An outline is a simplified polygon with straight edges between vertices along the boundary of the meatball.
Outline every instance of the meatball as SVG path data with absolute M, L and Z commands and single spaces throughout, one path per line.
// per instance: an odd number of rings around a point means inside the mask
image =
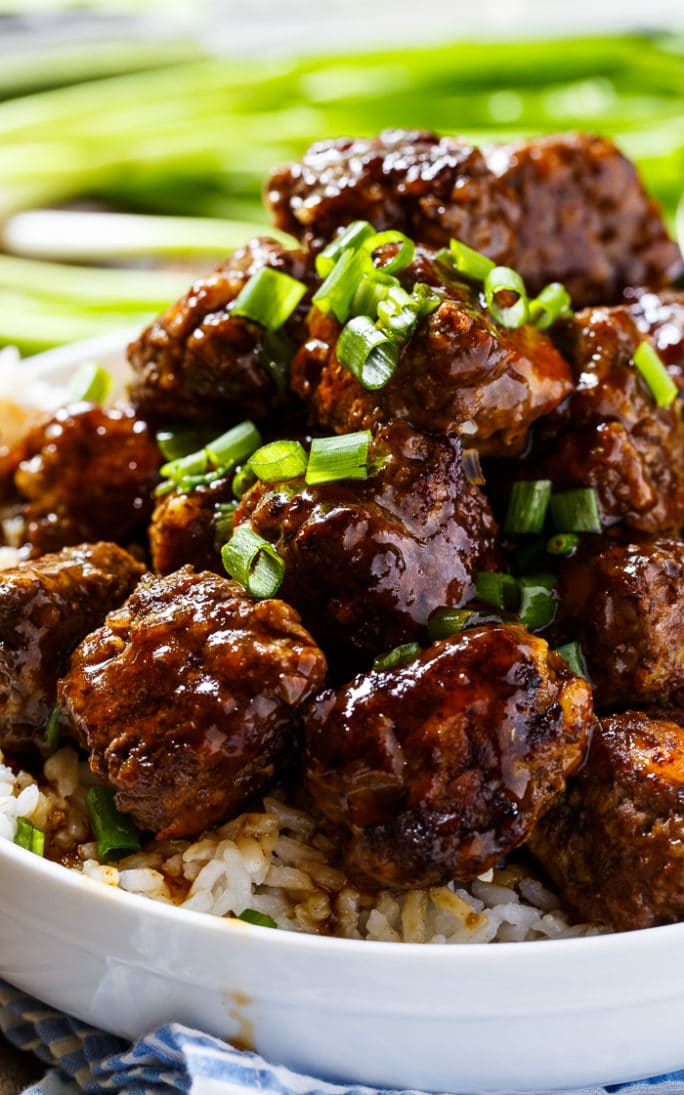
M 530 838 L 530 847 L 560 891 L 565 907 L 580 920 L 599 921 L 616 930 L 629 930 L 677 921 L 684 917 L 684 863 L 680 851 L 684 838 L 684 729 L 663 712 L 654 718 L 636 710 L 603 718 L 594 735 L 587 763 L 576 779 L 569 784 L 566 796 L 542 819 Z
M 130 390 L 132 402 L 140 413 L 157 422 L 193 421 L 232 424 L 246 417 L 261 420 L 286 403 L 287 373 L 293 345 L 299 343 L 307 305 L 302 303 L 280 331 L 273 333 L 244 318 L 231 316 L 229 307 L 252 275 L 264 268 L 276 269 L 304 282 L 310 279 L 309 261 L 301 251 L 288 251 L 274 241 L 258 238 L 234 253 L 213 274 L 194 283 L 189 292 L 152 323 L 129 348 L 129 360 L 135 375 Z
M 343 433 L 399 418 L 409 421 L 416 429 L 454 434 L 484 455 L 511 455 L 525 448 L 529 426 L 542 415 L 550 413 L 573 388 L 572 370 L 546 334 L 529 325 L 514 330 L 499 326 L 482 307 L 478 292 L 464 283 L 450 278 L 447 285 L 432 254 L 420 248 L 415 263 L 401 275 L 409 289 L 416 279 L 437 287 L 441 300 L 437 310 L 421 321 L 413 337 L 404 345 L 394 375 L 384 388 L 369 391 L 337 360 L 336 349 L 340 328 L 336 321 L 313 308 L 309 322 L 309 338 L 293 360 L 292 385 L 296 393 L 307 402 L 314 425 Z
M 572 638 L 581 642 L 599 705 L 661 702 L 684 686 L 684 542 L 674 539 L 644 537 L 625 544 L 602 539 L 587 541 L 576 556 L 565 561 L 560 570 L 558 625 Z
M 622 522 L 629 528 L 644 533 L 677 533 L 684 524 L 684 428 L 681 399 L 677 398 L 669 407 L 658 407 L 652 394 L 633 363 L 633 354 L 644 338 L 628 306 L 589 309 L 579 313 L 559 336 L 578 377 L 574 392 L 544 421 L 539 432 L 539 453 L 548 445 L 549 456 L 536 468 L 560 489 L 586 485 L 595 488 L 604 526 Z
M 496 569 L 498 558 L 495 542 L 496 526 L 485 497 L 465 476 L 458 440 L 417 434 L 406 423 L 393 422 L 379 430 L 369 449 L 369 465 L 377 467 L 366 480 L 344 480 L 308 487 L 301 479 L 274 485 L 258 485 L 245 495 L 235 517 L 236 526 L 247 520 L 255 531 L 275 545 L 286 564 L 281 595 L 296 608 L 330 659 L 356 668 L 367 663 L 370 656 L 422 636 L 430 611 L 441 605 L 460 605 L 473 594 L 472 579 L 475 570 Z
M 280 600 L 253 601 L 237 584 L 210 573 L 198 573 L 187 566 L 167 577 L 146 576 L 125 604 L 81 644 L 72 657 L 69 669 L 59 685 L 59 702 L 84 748 L 89 749 L 91 770 L 115 788 L 117 806 L 162 839 L 195 836 L 205 828 L 240 812 L 254 795 L 274 783 L 299 746 L 298 708 L 321 688 L 326 674 L 326 660 L 301 625 L 297 614 Z
M 0 574 L 0 748 L 10 751 L 45 750 L 45 727 L 56 697 L 57 679 L 64 668 L 70 653 L 85 636 L 104 621 L 107 612 L 121 604 L 134 587 L 144 570 L 143 566 L 122 549 L 110 542 L 67 547 L 58 553 L 45 555 L 33 563 L 25 562 Z
M 664 286 L 682 270 L 680 251 L 668 236 L 657 206 L 646 194 L 633 165 L 609 141 L 596 136 L 565 134 L 514 144 L 476 148 L 455 137 L 437 137 L 434 133 L 390 130 L 373 139 L 342 139 L 315 143 L 300 162 L 275 170 L 267 185 L 267 200 L 276 224 L 317 249 L 336 229 L 358 218 L 369 220 L 378 229 L 399 228 L 418 241 L 438 248 L 454 237 L 521 273 L 532 293 L 553 280 L 564 282 L 577 306 L 615 300 L 626 285 Z
M 680 392 L 684 389 L 684 292 L 675 290 L 666 290 L 658 292 L 630 288 L 625 290 L 624 298 L 629 311 L 642 335 L 650 339 L 660 357 L 667 366 L 670 374 L 678 385 Z
M 233 496 L 231 476 L 216 479 L 204 485 L 200 485 L 187 492 L 173 491 L 159 498 L 154 511 L 149 531 L 152 566 L 156 572 L 167 574 L 189 563 L 197 570 L 210 570 L 224 573 L 220 555 L 221 543 L 229 538 L 230 532 L 219 539 L 217 535 L 221 526 L 222 507 L 231 503 Z
M 473 629 L 429 647 L 417 660 L 400 668 L 358 676 L 339 691 L 326 690 L 315 701 L 306 720 L 305 780 L 321 812 L 348 831 L 346 865 L 351 877 L 363 885 L 397 888 L 442 884 L 452 879 L 469 880 L 479 875 L 528 838 L 540 816 L 556 802 L 567 779 L 583 762 L 593 723 L 591 690 L 585 681 L 573 675 L 560 657 L 522 627 L 489 625 Z
M 15 534 L 25 556 L 33 557 L 71 545 L 89 541 L 107 540 L 126 544 L 143 537 L 152 508 L 161 456 L 155 441 L 146 424 L 129 408 L 104 408 L 88 403 L 78 403 L 60 409 L 53 416 L 32 427 L 11 451 L 5 454 L 0 465 L 5 498 L 13 503 L 19 526 Z

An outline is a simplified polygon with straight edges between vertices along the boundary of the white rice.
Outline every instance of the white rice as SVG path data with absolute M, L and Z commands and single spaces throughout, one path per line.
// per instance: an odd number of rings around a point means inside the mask
M 198 912 L 223 917 L 238 916 L 248 909 L 272 918 L 281 929 L 381 941 L 455 944 L 550 939 L 598 933 L 600 929 L 591 924 L 571 925 L 556 895 L 524 865 L 513 863 L 491 871 L 467 885 L 453 884 L 402 893 L 365 893 L 352 886 L 336 863 L 335 850 L 311 814 L 274 795 L 265 797 L 261 811 L 248 812 L 194 841 L 151 841 L 142 852 L 126 857 L 115 865 L 100 863 L 85 812 L 84 797 L 93 777 L 74 749 L 66 745 L 45 762 L 42 789 L 27 772 L 10 770 L 0 752 L 0 836 L 13 841 L 20 816 L 45 831 L 51 855 L 94 881 Z

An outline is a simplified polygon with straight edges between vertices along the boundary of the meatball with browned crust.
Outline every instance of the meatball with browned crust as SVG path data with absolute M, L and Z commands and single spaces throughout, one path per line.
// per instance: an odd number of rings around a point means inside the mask
M 247 417 L 261 420 L 287 404 L 287 373 L 293 349 L 304 339 L 303 322 L 308 306 L 303 302 L 281 329 L 273 333 L 245 318 L 231 315 L 230 306 L 252 275 L 267 267 L 308 283 L 312 277 L 309 259 L 301 251 L 289 251 L 271 239 L 256 239 L 238 250 L 210 275 L 195 282 L 186 294 L 157 319 L 129 346 L 129 360 L 135 376 L 130 389 L 133 406 L 151 421 L 172 423 L 179 421 L 231 424 Z
M 650 340 L 662 361 L 666 364 L 669 374 L 677 384 L 681 393 L 684 389 L 684 291 L 671 289 L 658 292 L 636 288 L 627 288 L 624 294 L 625 303 L 640 332 Z
M 368 450 L 371 473 L 367 479 L 351 479 L 309 486 L 302 480 L 256 486 L 245 495 L 235 517 L 236 527 L 245 522 L 274 545 L 286 563 L 281 595 L 300 612 L 305 623 L 336 667 L 338 658 L 355 669 L 368 663 L 369 658 L 398 644 L 421 638 L 431 611 L 440 605 L 459 605 L 472 596 L 474 571 L 497 568 L 496 526 L 483 492 L 465 476 L 458 440 L 418 434 L 405 423 L 394 421 L 377 432 Z
M 669 238 L 657 206 L 645 193 L 634 166 L 607 139 L 583 134 L 562 134 L 514 144 L 474 147 L 460 138 L 391 129 L 372 139 L 343 138 L 315 143 L 300 161 L 275 170 L 267 183 L 266 196 L 276 224 L 317 249 L 339 228 L 358 218 L 368 220 L 378 229 L 399 228 L 417 241 L 439 248 L 455 237 L 501 264 L 517 268 L 532 293 L 551 280 L 564 282 L 577 306 L 616 300 L 626 285 L 665 286 L 682 270 L 681 256 L 675 243 Z
M 589 537 L 576 555 L 562 564 L 559 577 L 559 608 L 556 624 L 563 629 L 567 637 L 581 642 L 599 706 L 663 702 L 684 687 L 684 542 L 674 539 L 641 537 L 627 544 Z
M 660 711 L 652 718 L 643 712 L 631 711 L 603 718 L 595 732 L 586 766 L 569 786 L 565 798 L 538 823 L 528 845 L 556 885 L 566 908 L 579 920 L 599 921 L 616 930 L 638 929 L 678 921 L 684 917 L 684 860 L 680 852 L 684 841 L 684 733 L 679 718 Z
M 156 504 L 149 530 L 152 569 L 165 575 L 189 563 L 197 570 L 210 570 L 224 573 L 220 555 L 221 545 L 229 538 L 230 529 L 219 537 L 219 532 L 226 522 L 222 518 L 222 508 L 230 504 L 233 498 L 232 474 L 197 486 L 187 491 L 174 490 L 160 497 Z
M 357 677 L 338 691 L 327 690 L 316 699 L 306 720 L 305 780 L 318 806 L 329 819 L 347 830 L 346 866 L 350 876 L 364 886 L 407 888 L 475 878 L 528 838 L 539 818 L 558 800 L 568 776 L 576 771 L 584 759 L 594 721 L 590 688 L 544 642 L 521 627 L 490 625 L 473 629 L 431 646 L 414 663 Z
M 80 645 L 59 685 L 59 703 L 89 755 L 92 771 L 115 788 L 117 807 L 131 815 L 140 827 L 163 838 L 196 836 L 205 828 L 241 812 L 253 796 L 276 782 L 286 761 L 292 762 L 299 744 L 298 709 L 322 687 L 326 672 L 326 659 L 302 626 L 296 612 L 279 600 L 254 601 L 235 582 L 186 567 L 166 577 L 146 576 L 126 603 Z
M 51 417 L 33 426 L 1 460 L 0 471 L 5 499 L 12 503 L 16 519 L 15 538 L 22 547 L 22 555 L 33 557 L 71 545 L 89 541 L 108 540 L 126 545 L 145 536 L 146 525 L 152 511 L 155 486 L 158 482 L 161 454 L 147 425 L 129 408 L 105 408 L 89 403 L 77 403 L 60 409 Z
M 638 324 L 646 322 L 634 314 L 634 309 L 626 305 L 612 308 L 593 308 L 579 313 L 557 334 L 564 352 L 573 365 L 577 378 L 575 390 L 539 427 L 536 454 L 547 453 L 545 460 L 533 455 L 536 472 L 551 479 L 558 490 L 586 485 L 595 489 L 604 526 L 622 522 L 630 529 L 651 534 L 677 534 L 684 524 L 684 424 L 680 397 L 668 406 L 657 406 L 653 395 L 634 364 L 634 353 L 645 338 Z M 666 333 L 653 324 L 656 345 L 661 345 Z
M 313 308 L 309 321 L 309 337 L 293 361 L 292 384 L 294 391 L 307 403 L 314 425 L 343 433 L 397 419 L 405 419 L 417 429 L 458 435 L 466 447 L 474 447 L 483 455 L 508 455 L 520 453 L 525 447 L 529 428 L 536 419 L 552 411 L 573 389 L 572 370 L 546 334 L 529 325 L 510 330 L 497 324 L 483 306 L 477 289 L 449 275 L 431 252 L 419 248 L 414 263 L 399 275 L 409 291 L 416 280 L 436 288 L 441 302 L 434 312 L 420 322 L 415 333 L 403 346 L 395 373 L 383 388 L 368 391 L 338 359 L 336 350 L 341 328 L 334 319 Z
M 143 566 L 122 549 L 112 543 L 94 543 L 67 547 L 58 553 L 45 555 L 33 563 L 26 562 L 0 573 L 0 747 L 7 751 L 46 750 L 45 728 L 56 697 L 57 679 L 65 667 L 70 653 L 87 634 L 102 624 L 108 612 L 122 603 L 134 587 L 144 570 Z

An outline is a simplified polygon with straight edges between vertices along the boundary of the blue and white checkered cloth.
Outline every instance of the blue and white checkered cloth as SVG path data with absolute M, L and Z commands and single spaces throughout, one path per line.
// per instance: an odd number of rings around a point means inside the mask
M 335 1085 L 270 1064 L 255 1053 L 239 1051 L 223 1041 L 178 1024 L 168 1024 L 131 1044 L 48 1007 L 0 980 L 0 1030 L 18 1049 L 32 1052 L 49 1067 L 44 1079 L 26 1090 L 25 1095 L 170 1095 L 175 1091 L 197 1095 L 309 1095 L 421 1095 L 416 1092 L 377 1091 L 368 1087 Z M 581 1089 L 564 1095 L 684 1095 L 684 1070 L 641 1082 Z

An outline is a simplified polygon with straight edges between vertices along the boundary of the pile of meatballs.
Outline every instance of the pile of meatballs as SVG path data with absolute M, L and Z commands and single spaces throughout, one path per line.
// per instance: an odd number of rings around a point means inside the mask
M 128 349 L 132 376 L 127 401 L 108 408 L 80 401 L 30 425 L 19 442 L 0 454 L 3 530 L 22 560 L 0 575 L 0 747 L 9 763 L 41 765 L 50 715 L 145 835 L 189 839 L 241 813 L 272 787 L 296 788 L 335 837 L 348 879 L 366 890 L 414 888 L 474 879 L 523 846 L 555 884 L 570 915 L 618 929 L 640 928 L 684 918 L 684 513 L 684 428 L 680 396 L 661 407 L 633 361 L 640 343 L 651 343 L 678 389 L 684 387 L 684 293 L 674 288 L 683 260 L 631 163 L 606 139 L 574 134 L 487 148 L 425 132 L 389 131 L 376 138 L 321 142 L 267 180 L 266 201 L 276 227 L 299 240 L 295 248 L 261 237 L 239 250 L 152 323 Z M 311 301 L 321 283 L 315 257 L 355 220 L 405 233 L 416 245 L 412 260 L 397 276 L 408 293 L 418 283 L 431 287 L 438 301 L 402 345 L 394 376 L 380 388 L 367 388 L 336 354 L 342 323 Z M 180 485 L 162 481 L 159 432 L 184 430 L 207 441 L 246 419 L 255 422 L 265 440 L 314 438 L 370 430 L 369 474 L 322 483 L 257 481 L 237 499 L 234 472 Z M 515 573 L 522 542 L 503 529 L 514 484 L 549 479 L 554 490 L 593 489 L 601 530 L 581 534 L 567 553 L 548 555 L 543 568 L 553 574 L 553 618 L 531 631 L 510 611 L 481 603 L 475 581 L 483 574 Z M 553 281 L 563 283 L 573 305 L 550 326 L 505 327 L 488 311 L 478 282 L 445 269 L 438 255 L 454 239 L 520 274 L 531 296 Z M 223 569 L 225 514 L 234 508 L 233 529 L 247 526 L 275 548 L 286 566 L 277 596 L 259 600 Z M 250 278 L 266 267 L 304 283 L 307 292 L 277 334 L 231 308 Z M 464 626 L 433 642 L 428 624 L 440 610 L 467 608 Z M 580 646 L 587 672 L 572 669 L 557 647 Z M 411 661 L 381 657 L 404 644 L 417 644 Z

